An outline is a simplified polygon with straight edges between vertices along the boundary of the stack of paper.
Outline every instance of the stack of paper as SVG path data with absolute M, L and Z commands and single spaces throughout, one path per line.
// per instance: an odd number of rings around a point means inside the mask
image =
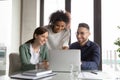
M 12 78 L 23 79 L 37 79 L 44 78 L 42 79 L 50 78 L 51 75 L 51 77 L 56 74 L 51 71 L 53 70 L 47 69 L 48 70 L 44 69 L 38 69 L 36 70 L 32 70 L 26 71 L 22 73 L 20 73 L 13 75 L 9 76 Z
M 57 75 L 54 73 L 50 73 L 46 75 L 36 76 L 31 76 L 23 75 L 20 73 L 17 74 L 9 76 L 14 79 L 28 79 L 32 80 L 36 79 L 34 80 L 38 79 L 42 80 L 40 79 L 44 80 L 48 80 L 51 79 L 53 75 Z
M 52 73 L 52 70 L 48 69 L 47 70 L 45 69 L 35 69 L 37 70 L 32 70 L 26 71 L 22 73 L 23 75 L 32 76 L 39 76 L 47 74 Z

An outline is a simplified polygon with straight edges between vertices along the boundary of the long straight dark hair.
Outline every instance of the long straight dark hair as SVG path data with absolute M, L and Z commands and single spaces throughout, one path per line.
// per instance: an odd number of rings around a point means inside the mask
M 45 27 L 37 27 L 34 32 L 33 34 L 33 38 L 27 41 L 26 43 L 34 43 L 35 37 L 35 33 L 37 35 L 41 35 L 45 33 L 45 32 L 49 32 L 48 31 Z

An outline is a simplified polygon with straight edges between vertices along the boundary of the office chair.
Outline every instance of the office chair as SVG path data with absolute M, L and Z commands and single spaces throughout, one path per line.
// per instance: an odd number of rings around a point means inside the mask
M 13 74 L 15 74 L 21 71 L 21 62 L 20 57 L 18 53 L 11 53 L 9 56 L 9 76 Z

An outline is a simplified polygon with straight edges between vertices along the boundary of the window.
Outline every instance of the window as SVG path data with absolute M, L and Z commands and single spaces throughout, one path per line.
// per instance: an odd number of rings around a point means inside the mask
M 48 25 L 49 21 L 49 17 L 51 14 L 52 13 L 58 10 L 65 10 L 65 0 L 44 0 L 44 25 Z
M 10 23 L 11 19 L 11 13 L 10 9 L 11 11 L 10 2 L 7 0 L 3 1 L 0 1 L 0 43 L 2 43 L 6 45 L 8 45 L 10 40 L 10 35 L 11 31 L 10 33 L 11 29 L 10 27 L 11 25 L 11 21 Z M 5 32 L 6 32 L 6 33 L 5 34 Z
M 71 23 L 71 43 L 76 41 L 76 37 L 75 33 L 77 29 L 78 25 L 78 24 L 83 22 L 88 24 L 90 27 L 90 31 L 91 33 L 90 40 L 94 41 L 92 40 L 94 40 L 93 35 L 94 37 L 93 29 L 94 31 L 93 26 L 94 26 L 93 23 L 93 17 L 94 19 L 93 14 L 93 0 L 76 0 L 78 1 L 71 0 L 71 20 L 72 18 Z M 47 25 L 49 22 L 49 17 L 51 14 L 52 13 L 56 11 L 57 10 L 65 10 L 65 0 L 44 0 L 44 25 Z
M 75 33 L 77 30 L 78 24 L 83 22 L 88 24 L 90 27 L 91 36 L 88 38 L 93 41 L 94 40 L 93 35 L 94 37 L 93 29 L 94 31 L 93 26 L 93 17 L 94 19 L 93 14 L 93 0 L 72 0 L 71 3 L 71 20 L 72 18 L 71 23 L 71 42 L 75 42 L 76 41 L 76 37 Z
M 120 9 L 119 11 L 120 4 L 119 6 L 120 0 L 102 0 L 102 34 L 103 38 L 102 36 L 103 40 L 102 38 L 103 44 L 102 42 L 103 48 L 104 50 L 109 49 L 113 50 L 116 49 L 115 45 L 114 44 L 115 40 L 119 37 L 120 37 L 120 32 L 117 27 L 118 26 L 120 26 Z
M 116 53 L 116 56 L 114 50 L 116 50 L 118 47 L 115 45 L 114 44 L 115 40 L 119 37 L 120 37 L 120 30 L 116 27 L 119 26 L 120 26 L 120 9 L 119 11 L 120 4 L 119 6 L 120 0 L 102 0 L 102 47 L 103 53 L 102 57 L 103 59 L 103 63 L 110 62 L 106 64 L 112 63 L 112 64 L 116 61 L 114 60 L 118 60 L 117 63 L 120 63 L 119 59 L 120 60 L 119 56 L 118 58 L 118 53 Z

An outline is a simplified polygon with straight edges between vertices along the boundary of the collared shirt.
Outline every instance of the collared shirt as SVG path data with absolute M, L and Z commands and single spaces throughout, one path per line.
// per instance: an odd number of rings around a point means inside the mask
M 81 59 L 82 63 L 81 68 L 83 70 L 97 70 L 100 63 L 100 48 L 98 44 L 89 40 L 88 40 L 86 44 L 84 46 L 80 46 L 80 43 L 79 42 L 75 42 L 71 44 L 69 48 L 72 49 L 80 49 L 81 51 Z

